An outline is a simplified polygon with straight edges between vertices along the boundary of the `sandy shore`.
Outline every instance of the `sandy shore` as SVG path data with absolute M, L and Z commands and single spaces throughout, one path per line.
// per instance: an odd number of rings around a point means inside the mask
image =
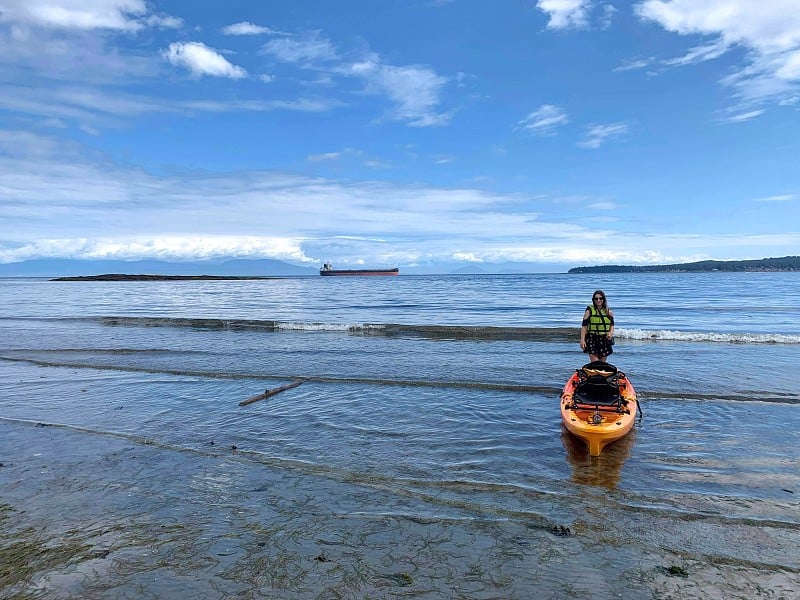
M 253 461 L 238 449 L 211 444 L 202 451 L 168 447 L 133 437 L 3 419 L 0 423 L 0 596 L 7 598 L 137 597 L 228 598 L 384 598 L 409 596 L 427 598 L 510 598 L 590 596 L 594 598 L 796 598 L 800 583 L 798 568 L 767 566 L 763 556 L 796 550 L 800 532 L 746 525 L 728 533 L 763 551 L 761 559 L 708 563 L 692 559 L 691 536 L 720 534 L 713 524 L 670 525 L 655 519 L 623 532 L 612 532 L 605 521 L 560 529 L 548 523 L 476 513 L 464 506 L 441 504 L 438 517 L 430 517 L 431 505 L 419 494 L 271 467 Z

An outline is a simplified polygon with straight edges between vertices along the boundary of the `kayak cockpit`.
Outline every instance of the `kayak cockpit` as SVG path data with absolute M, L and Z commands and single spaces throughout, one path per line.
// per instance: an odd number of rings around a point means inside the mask
M 572 393 L 572 409 L 593 409 L 601 411 L 627 412 L 627 401 L 623 394 L 626 376 L 613 365 L 599 360 L 588 364 L 576 370 L 576 376 Z

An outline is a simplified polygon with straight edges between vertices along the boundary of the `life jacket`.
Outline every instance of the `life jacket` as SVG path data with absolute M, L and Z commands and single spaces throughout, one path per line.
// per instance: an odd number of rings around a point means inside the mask
M 610 330 L 613 322 L 610 316 L 603 311 L 597 310 L 594 306 L 590 305 L 586 308 L 590 311 L 589 323 L 587 327 L 587 332 L 590 333 L 600 335 L 606 335 Z

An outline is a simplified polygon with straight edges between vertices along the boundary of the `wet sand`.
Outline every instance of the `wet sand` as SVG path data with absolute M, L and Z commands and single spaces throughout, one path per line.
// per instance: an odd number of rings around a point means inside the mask
M 384 479 L 350 481 L 346 475 L 266 462 L 240 448 L 207 442 L 200 450 L 175 447 L 127 435 L 8 419 L 0 421 L 0 597 L 51 598 L 368 598 L 414 597 L 419 598 L 798 598 L 800 532 L 797 526 L 767 519 L 730 519 L 707 510 L 687 510 L 693 518 L 677 520 L 670 511 L 636 510 L 614 515 L 591 509 L 592 499 L 610 491 L 586 479 L 586 497 L 575 499 L 582 513 L 557 522 L 523 511 L 498 511 L 464 500 L 464 494 L 438 494 L 400 482 L 388 486 Z M 570 454 L 576 478 L 591 471 L 591 465 L 578 449 Z M 786 511 L 798 504 L 793 491 L 786 491 Z

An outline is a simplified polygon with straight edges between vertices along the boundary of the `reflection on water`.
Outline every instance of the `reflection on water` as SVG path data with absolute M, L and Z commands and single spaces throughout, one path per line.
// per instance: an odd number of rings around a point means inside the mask
M 620 483 L 621 471 L 635 443 L 636 433 L 636 426 L 624 437 L 605 446 L 600 455 L 596 457 L 590 456 L 588 445 L 562 427 L 561 439 L 566 451 L 566 458 L 571 468 L 571 480 L 578 484 L 604 487 L 610 490 L 615 489 Z

